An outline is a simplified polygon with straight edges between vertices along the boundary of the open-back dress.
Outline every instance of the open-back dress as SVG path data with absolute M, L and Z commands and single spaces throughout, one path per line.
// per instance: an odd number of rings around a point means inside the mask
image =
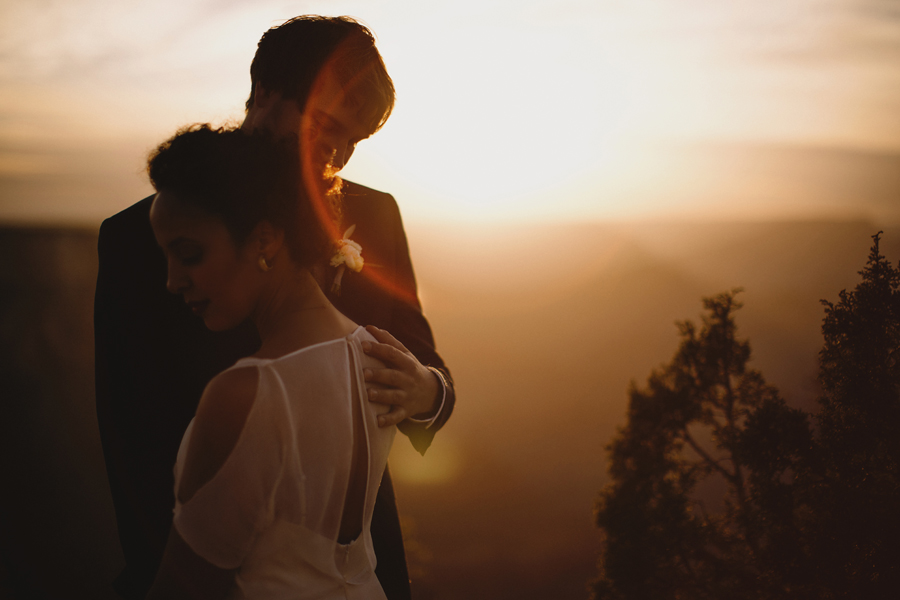
M 183 504 L 176 500 L 174 526 L 195 553 L 222 569 L 238 569 L 233 598 L 261 600 L 290 599 L 344 600 L 386 598 L 374 573 L 376 562 L 370 534 L 370 524 L 376 496 L 396 428 L 378 428 L 376 418 L 390 408 L 367 401 L 362 368 L 381 364 L 363 353 L 360 342 L 375 339 L 361 327 L 347 337 L 313 345 L 275 359 L 244 358 L 231 368 L 254 367 L 258 369 L 258 391 L 235 447 L 216 475 Z M 175 466 L 176 498 L 194 422 L 185 431 Z

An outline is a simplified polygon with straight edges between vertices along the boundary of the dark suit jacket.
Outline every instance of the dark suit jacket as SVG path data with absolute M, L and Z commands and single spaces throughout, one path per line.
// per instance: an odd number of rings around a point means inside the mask
M 149 227 L 150 196 L 103 222 L 99 238 L 99 270 L 95 300 L 96 389 L 98 421 L 126 567 L 113 586 L 126 598 L 142 598 L 155 577 L 170 528 L 174 503 L 172 470 L 183 434 L 194 413 L 205 385 L 215 375 L 258 348 L 259 338 L 250 322 L 230 332 L 210 332 L 186 306 L 181 297 L 166 292 L 166 263 Z M 441 369 L 450 383 L 445 406 L 430 429 L 408 421 L 400 426 L 419 452 L 425 452 L 435 433 L 451 414 L 455 400 L 451 378 L 435 349 L 432 333 L 416 298 L 416 284 L 398 206 L 390 195 L 345 182 L 344 224 L 357 226 L 352 238 L 362 245 L 366 266 L 361 273 L 348 272 L 343 276 L 341 295 L 331 298 L 337 307 L 357 324 L 375 325 L 392 333 L 424 364 Z M 376 503 L 371 529 L 378 563 L 376 572 L 390 600 L 411 597 L 398 516 L 390 476 L 386 470 Z

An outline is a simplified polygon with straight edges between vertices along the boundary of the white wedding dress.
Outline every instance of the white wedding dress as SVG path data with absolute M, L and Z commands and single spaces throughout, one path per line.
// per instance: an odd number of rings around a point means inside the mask
M 217 474 L 184 505 L 176 501 L 174 525 L 181 536 L 198 555 L 222 569 L 237 569 L 234 598 L 259 600 L 292 599 L 345 600 L 386 598 L 373 570 L 376 564 L 370 532 L 373 507 L 396 428 L 378 428 L 376 418 L 390 407 L 368 402 L 361 368 L 381 364 L 362 353 L 361 341 L 374 339 L 361 327 L 347 337 L 311 346 L 275 359 L 242 358 L 233 368 L 253 366 L 260 372 L 257 394 L 237 444 Z M 363 514 L 355 517 L 363 526 L 357 538 L 345 545 L 338 542 L 342 516 L 352 480 L 365 484 L 349 496 Z M 176 494 L 192 429 L 193 421 L 184 434 L 175 467 Z M 350 478 L 354 462 L 354 437 L 357 441 L 357 476 Z

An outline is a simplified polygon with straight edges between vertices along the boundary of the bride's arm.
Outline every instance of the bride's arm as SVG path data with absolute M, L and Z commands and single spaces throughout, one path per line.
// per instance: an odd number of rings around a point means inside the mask
M 255 398 L 258 380 L 256 368 L 242 368 L 223 372 L 211 381 L 204 392 L 197 410 L 181 476 L 176 489 L 179 502 L 185 504 L 190 501 L 194 494 L 215 476 L 235 447 Z M 182 537 L 173 523 L 157 576 L 146 600 L 185 599 L 224 599 L 234 585 L 236 569 L 224 569 L 216 566 L 195 552 Z

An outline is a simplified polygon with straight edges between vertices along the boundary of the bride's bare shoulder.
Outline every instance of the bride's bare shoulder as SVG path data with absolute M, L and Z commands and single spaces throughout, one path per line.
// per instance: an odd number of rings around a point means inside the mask
M 225 371 L 216 376 L 207 386 L 200 401 L 194 421 L 178 493 L 180 502 L 186 502 L 207 482 L 217 473 L 236 445 L 256 397 L 258 382 L 258 369 L 254 367 L 244 367 Z

